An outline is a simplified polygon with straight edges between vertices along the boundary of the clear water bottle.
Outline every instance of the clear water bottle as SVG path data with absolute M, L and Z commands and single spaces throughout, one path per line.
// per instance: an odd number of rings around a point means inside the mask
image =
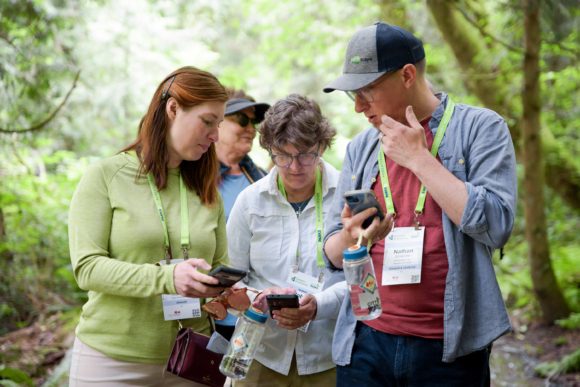
M 343 251 L 343 268 L 350 295 L 353 312 L 357 320 L 371 320 L 380 316 L 382 312 L 381 302 L 379 292 L 379 288 L 376 277 L 373 264 L 365 246 L 359 247 L 356 245 Z
M 221 373 L 233 379 L 244 379 L 246 376 L 265 331 L 265 323 L 267 319 L 267 315 L 252 307 L 250 307 L 239 319 L 229 345 L 228 350 L 221 361 L 219 369 Z

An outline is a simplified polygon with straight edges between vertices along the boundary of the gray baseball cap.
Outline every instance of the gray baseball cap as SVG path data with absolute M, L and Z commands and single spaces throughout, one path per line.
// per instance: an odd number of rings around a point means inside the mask
M 356 32 L 349 42 L 346 52 L 343 70 L 343 75 L 328 84 L 323 90 L 326 94 L 335 90 L 350 91 L 357 90 L 368 85 L 386 73 L 397 70 L 408 64 L 414 64 L 424 59 L 425 54 L 422 42 L 409 32 L 397 26 L 390 25 L 383 22 L 378 22 Z
M 248 99 L 242 98 L 235 98 L 227 101 L 225 109 L 225 116 L 230 115 L 238 112 L 250 107 L 255 107 L 255 113 L 256 121 L 259 122 L 263 121 L 265 114 L 265 112 L 269 109 L 270 105 L 266 103 L 260 103 L 252 101 Z

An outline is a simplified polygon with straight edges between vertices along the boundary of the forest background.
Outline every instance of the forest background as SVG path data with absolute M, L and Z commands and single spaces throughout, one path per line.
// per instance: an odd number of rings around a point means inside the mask
M 342 93 L 323 94 L 322 87 L 341 73 L 345 47 L 354 30 L 381 20 L 403 26 L 423 38 L 428 60 L 427 74 L 435 89 L 446 91 L 457 101 L 491 108 L 506 118 L 517 150 L 519 181 L 519 202 L 515 230 L 501 257 L 494 254 L 495 269 L 515 328 L 515 342 L 530 342 L 533 327 L 557 327 L 545 345 L 560 348 L 558 353 L 534 368 L 532 375 L 557 383 L 570 371 L 577 382 L 580 354 L 577 346 L 580 323 L 580 206 L 579 25 L 579 6 L 576 0 L 490 0 L 414 1 L 344 0 L 279 2 L 268 0 L 120 0 L 0 0 L 0 385 L 42 383 L 64 355 L 86 293 L 77 288 L 68 258 L 67 213 L 70 198 L 82 173 L 92 161 L 115 154 L 135 137 L 137 126 L 158 83 L 166 74 L 183 65 L 193 65 L 214 72 L 225 85 L 245 89 L 258 100 L 272 103 L 294 91 L 316 99 L 339 133 L 333 147 L 323 157 L 340 169 L 347 142 L 369 124 L 353 110 L 353 103 Z M 263 168 L 269 165 L 268 156 L 256 143 L 251 155 Z

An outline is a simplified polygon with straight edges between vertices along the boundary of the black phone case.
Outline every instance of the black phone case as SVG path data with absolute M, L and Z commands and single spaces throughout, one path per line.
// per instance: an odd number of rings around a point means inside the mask
M 270 315 L 273 319 L 272 310 L 278 310 L 284 308 L 299 308 L 299 300 L 297 295 L 267 295 L 266 297 L 268 305 L 270 311 Z
M 236 269 L 221 265 L 213 269 L 207 274 L 218 279 L 220 285 L 209 285 L 212 286 L 221 286 L 228 287 L 233 285 L 242 279 L 246 276 L 246 272 Z

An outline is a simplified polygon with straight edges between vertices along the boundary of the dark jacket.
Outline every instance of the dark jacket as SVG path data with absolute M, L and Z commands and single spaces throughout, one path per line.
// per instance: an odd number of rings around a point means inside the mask
M 267 173 L 266 171 L 256 165 L 248 155 L 246 155 L 239 164 L 243 173 L 248 179 L 252 183 L 264 177 Z M 220 162 L 220 178 L 231 168 Z

